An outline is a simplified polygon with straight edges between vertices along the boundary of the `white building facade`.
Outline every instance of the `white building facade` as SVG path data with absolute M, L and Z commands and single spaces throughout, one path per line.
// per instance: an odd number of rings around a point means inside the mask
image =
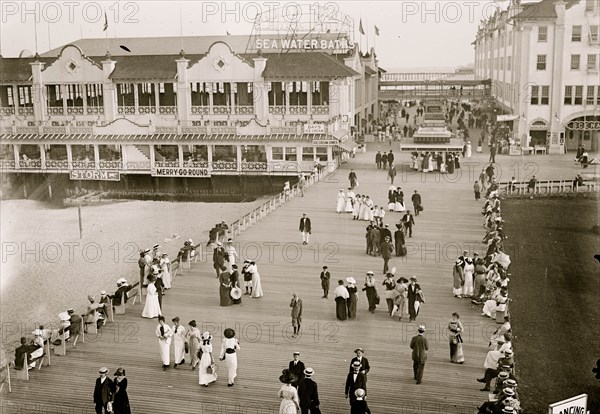
M 475 42 L 475 75 L 481 79 L 492 79 L 492 95 L 513 123 L 513 137 L 525 147 L 546 146 L 549 153 L 563 153 L 583 145 L 589 150 L 597 152 L 600 133 L 600 80 L 599 76 L 600 44 L 599 40 L 600 4 L 599 0 L 543 0 L 537 3 L 521 4 L 518 0 L 511 3 L 507 10 L 497 13 L 479 28 Z

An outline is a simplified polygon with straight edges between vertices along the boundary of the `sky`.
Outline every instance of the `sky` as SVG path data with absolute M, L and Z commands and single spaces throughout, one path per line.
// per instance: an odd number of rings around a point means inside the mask
M 274 9 L 284 10 L 290 20 L 306 18 L 331 23 L 337 21 L 337 16 L 347 15 L 352 19 L 353 33 L 362 50 L 375 47 L 380 66 L 388 70 L 414 68 L 450 68 L 474 63 L 474 49 L 472 45 L 480 19 L 489 18 L 499 7 L 505 7 L 506 2 L 486 0 L 462 1 L 443 0 L 439 1 L 341 1 L 337 2 L 243 1 L 123 1 L 33 1 L 29 2 L 0 0 L 1 11 L 0 32 L 0 52 L 3 57 L 17 57 L 23 49 L 41 53 L 81 38 L 103 38 L 107 35 L 112 38 L 158 36 L 185 36 L 224 35 L 228 32 L 235 35 L 247 35 L 252 33 L 254 18 L 259 10 L 266 19 L 274 20 Z M 366 35 L 360 35 L 358 29 L 361 22 Z M 104 33 L 105 15 L 109 28 Z M 375 36 L 375 25 L 379 30 L 379 36 Z

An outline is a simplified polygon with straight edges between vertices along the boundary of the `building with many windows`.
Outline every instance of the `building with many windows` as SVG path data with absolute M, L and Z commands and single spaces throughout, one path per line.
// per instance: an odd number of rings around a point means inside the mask
M 475 75 L 481 79 L 491 79 L 493 97 L 508 115 L 500 119 L 513 123 L 513 137 L 525 147 L 544 147 L 551 153 L 562 153 L 584 144 L 588 150 L 597 151 L 600 132 L 600 82 L 599 71 L 600 49 L 599 31 L 600 19 L 600 2 L 596 0 L 544 0 L 534 3 L 521 4 L 519 0 L 513 0 L 507 10 L 498 13 L 479 27 L 475 42 Z
M 355 126 L 366 127 L 369 120 L 377 118 L 377 97 L 379 73 L 374 53 L 361 55 L 353 43 L 335 33 L 325 33 L 307 42 L 287 36 L 246 36 L 104 39 L 83 39 L 33 58 L 0 58 L 0 89 L 1 167 L 7 175 L 63 174 L 74 180 L 134 181 L 136 185 L 160 187 L 161 178 L 178 179 L 223 176 L 297 176 L 301 172 L 312 172 L 317 162 L 332 170 L 340 163 L 342 153 L 354 149 L 351 132 Z

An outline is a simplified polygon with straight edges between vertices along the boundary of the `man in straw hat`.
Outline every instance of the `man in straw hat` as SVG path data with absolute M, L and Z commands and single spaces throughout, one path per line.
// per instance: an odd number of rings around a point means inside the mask
M 356 399 L 355 391 L 358 389 L 362 389 L 366 391 L 366 380 L 364 374 L 360 373 L 361 366 L 361 362 L 355 361 L 352 365 L 352 370 L 347 376 L 345 387 L 345 398 L 349 398 L 351 407 Z
M 291 312 L 292 324 L 294 331 L 292 337 L 294 338 L 300 333 L 302 313 L 303 307 L 302 300 L 297 293 L 293 293 L 292 298 L 290 304 Z
M 427 360 L 428 342 L 424 335 L 426 330 L 424 325 L 418 325 L 418 334 L 411 339 L 410 347 L 412 350 L 413 370 L 414 374 L 414 379 L 416 382 L 416 384 L 421 384 L 424 370 L 425 364 Z
M 304 378 L 299 381 L 298 390 L 300 405 L 302 414 L 315 414 L 320 413 L 319 407 L 320 403 L 318 395 L 318 387 L 316 382 L 312 378 L 314 374 L 314 370 L 310 367 L 307 367 L 304 371 Z
M 112 400 L 113 381 L 107 377 L 108 368 L 102 366 L 99 371 L 100 376 L 96 380 L 93 398 L 95 405 L 95 410 L 97 414 L 107 413 L 111 412 L 107 408 L 108 403 Z
M 80 333 L 81 325 L 81 317 L 75 313 L 74 308 L 71 308 L 66 311 L 70 317 L 70 325 L 67 329 L 70 333 L 70 337 L 74 338 L 73 347 L 75 348 Z
M 353 370 L 353 366 L 354 362 L 359 362 L 361 366 L 360 368 L 360 372 L 364 375 L 365 381 L 366 384 L 367 380 L 367 375 L 370 370 L 370 367 L 369 362 L 367 358 L 363 356 L 364 352 L 365 351 L 361 348 L 356 348 L 354 352 L 355 352 L 356 356 L 351 360 L 350 368 L 350 372 L 354 371 Z

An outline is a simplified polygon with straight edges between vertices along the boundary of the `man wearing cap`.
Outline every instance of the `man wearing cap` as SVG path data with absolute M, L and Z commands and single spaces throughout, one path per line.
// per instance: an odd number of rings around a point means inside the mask
M 330 278 L 331 276 L 327 266 L 323 266 L 323 270 L 320 275 L 321 285 L 321 286 L 323 290 L 323 294 L 322 298 L 328 298 L 328 294 L 330 286 Z
M 389 269 L 389 261 L 391 258 L 394 251 L 393 245 L 391 241 L 391 236 L 386 236 L 384 241 L 380 245 L 380 251 L 382 258 L 384 262 L 383 269 L 383 274 L 387 273 Z
M 219 278 L 221 271 L 225 270 L 225 260 L 226 254 L 222 244 L 220 241 L 216 243 L 216 247 L 213 251 L 213 267 L 215 270 L 218 278 Z
M 32 353 L 38 349 L 38 346 L 34 345 L 27 345 L 27 341 L 26 337 L 20 337 L 20 346 L 15 349 L 15 360 L 14 358 L 15 369 L 22 370 L 24 363 L 28 364 L 28 370 L 34 368 L 36 363 L 35 362 L 37 358 L 32 358 Z
M 291 312 L 292 324 L 294 331 L 292 337 L 294 338 L 300 333 L 302 312 L 303 308 L 302 307 L 302 301 L 299 297 L 297 293 L 293 293 L 293 294 L 290 304 Z
M 411 199 L 415 213 L 416 216 L 419 216 L 419 212 L 423 210 L 421 196 L 416 189 L 415 191 L 414 189 L 414 193 L 411 198 Z
M 361 366 L 360 371 L 364 376 L 365 384 L 367 381 L 367 375 L 370 371 L 370 367 L 368 359 L 362 355 L 364 352 L 362 348 L 356 348 L 354 352 L 356 353 L 356 355 L 351 361 L 350 368 L 350 372 L 352 372 L 354 362 L 359 362 Z
M 107 377 L 108 369 L 109 368 L 103 367 L 99 369 L 100 377 L 96 379 L 95 387 L 94 391 L 93 398 L 95 405 L 95 410 L 97 414 L 108 413 L 107 406 L 108 402 L 110 402 L 112 398 L 113 381 Z
M 308 244 L 312 228 L 311 227 L 311 222 L 310 218 L 307 217 L 306 213 L 302 213 L 304 214 L 300 220 L 299 227 L 299 231 L 301 232 L 303 240 L 303 245 L 307 245 Z
M 427 339 L 424 337 L 425 329 L 425 325 L 419 325 L 418 330 L 418 334 L 411 339 L 410 347 L 412 350 L 413 370 L 414 374 L 414 379 L 416 380 L 416 384 L 421 384 L 424 370 L 425 363 L 427 359 L 428 343 Z
M 318 395 L 318 390 L 317 383 L 312 378 L 314 371 L 311 367 L 307 367 L 304 371 L 304 378 L 299 381 L 298 390 L 301 412 L 303 414 L 313 414 L 320 413 L 319 407 L 320 403 Z
M 365 376 L 360 372 L 361 366 L 361 362 L 355 361 L 352 365 L 352 370 L 347 376 L 345 387 L 345 398 L 350 398 L 351 407 L 356 399 L 355 391 L 360 388 L 366 391 L 366 383 Z
M 304 377 L 305 366 L 303 362 L 299 360 L 300 352 L 293 352 L 293 360 L 289 362 L 289 370 L 295 377 L 297 379 L 290 384 L 297 388 L 298 388 L 299 383 Z

